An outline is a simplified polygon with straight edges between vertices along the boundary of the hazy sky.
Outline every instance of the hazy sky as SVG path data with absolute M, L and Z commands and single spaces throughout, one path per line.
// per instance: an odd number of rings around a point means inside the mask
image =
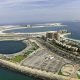
M 39 22 L 44 21 L 62 21 L 66 20 L 66 21 L 70 20 L 68 21 L 73 20 L 80 20 L 80 0 L 0 0 L 0 23 L 10 23 L 25 22 L 37 22 L 41 21 Z

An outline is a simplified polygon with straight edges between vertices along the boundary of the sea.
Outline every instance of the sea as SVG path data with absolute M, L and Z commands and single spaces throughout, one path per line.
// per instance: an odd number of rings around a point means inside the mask
M 29 33 L 42 32 L 49 31 L 53 31 L 58 30 L 56 31 L 61 30 L 68 30 L 68 32 L 71 32 L 71 35 L 67 37 L 69 37 L 74 39 L 78 39 L 79 41 L 80 37 L 80 22 L 62 22 L 61 21 L 62 25 L 66 25 L 64 26 L 45 26 L 44 24 L 44 27 L 36 27 L 36 29 L 34 25 L 32 28 L 30 28 L 16 29 L 4 31 L 6 33 Z M 39 25 L 40 25 L 40 24 L 39 23 Z M 41 25 L 42 25 L 42 24 L 41 23 Z
M 35 27 L 31 28 L 21 29 L 17 29 L 5 31 L 7 33 L 26 33 L 39 32 L 49 31 L 62 30 L 64 29 L 65 31 L 67 28 L 68 32 L 71 32 L 71 35 L 67 36 L 70 38 L 80 40 L 80 22 L 59 22 L 63 24 L 63 25 L 67 25 L 65 26 L 58 27 L 60 26 L 57 27 L 55 26 L 56 27 L 50 26 L 45 27 L 47 26 L 44 27 L 41 27 L 37 28 L 39 27 L 33 28 Z M 0 80 L 40 80 L 38 79 L 37 79 L 28 75 L 24 75 L 20 73 L 9 70 L 1 67 L 0 70 Z

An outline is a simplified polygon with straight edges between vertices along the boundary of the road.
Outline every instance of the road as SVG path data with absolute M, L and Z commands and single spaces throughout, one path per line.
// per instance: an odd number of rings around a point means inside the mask
M 62 57 L 70 60 L 76 63 L 80 64 L 80 57 L 76 56 L 72 54 L 62 50 L 49 43 L 45 41 L 45 42 L 41 39 L 35 39 L 38 41 L 42 44 L 44 45 L 56 54 Z

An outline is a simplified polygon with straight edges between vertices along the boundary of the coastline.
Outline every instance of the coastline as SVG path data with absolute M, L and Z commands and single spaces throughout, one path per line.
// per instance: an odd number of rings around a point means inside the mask
M 14 63 L 4 60 L 0 59 L 0 64 L 10 69 L 13 69 L 15 72 L 15 70 L 22 73 L 27 74 L 28 74 L 38 77 L 44 78 L 50 80 L 48 79 L 56 80 L 54 79 L 61 80 L 80 80 L 80 79 L 72 79 L 71 77 L 67 77 L 56 74 L 55 74 L 51 72 L 43 71 L 38 69 L 32 68 L 26 66 L 26 67 L 19 64 Z M 76 41 L 78 41 L 79 43 L 80 40 L 70 39 L 72 38 L 67 38 L 66 35 L 71 35 L 71 33 L 67 33 L 65 34 L 59 35 L 65 39 Z M 40 32 L 30 33 L 25 33 L 28 34 L 40 34 L 38 35 L 42 34 L 45 34 L 47 32 L 57 32 L 55 31 L 48 31 L 44 32 Z M 24 33 L 13 33 L 16 34 L 26 34 Z M 3 33 L 3 31 L 0 33 L 5 34 L 10 34 L 8 33 Z
M 25 34 L 36 35 L 40 35 L 44 34 L 45 36 L 46 32 L 57 32 L 55 31 L 46 31 L 44 32 L 38 32 L 26 33 L 11 33 L 14 34 Z M 74 41 L 80 42 L 80 40 L 69 38 L 65 36 L 71 35 L 71 33 L 66 33 L 59 36 L 62 37 L 62 38 Z M 19 28 L 14 28 L 2 30 L 1 29 L 0 34 L 10 34 L 8 33 L 4 33 L 4 31 L 15 29 L 23 29 L 28 27 L 17 27 Z M 33 27 L 31 28 L 35 28 L 37 27 Z M 56 27 L 55 25 L 54 27 Z M 44 26 L 43 25 L 43 27 L 44 27 Z
M 26 34 L 35 35 L 39 35 L 42 34 L 40 35 L 44 34 L 45 36 L 46 32 L 57 32 L 55 31 L 46 31 L 44 32 L 38 32 L 26 33 L 11 33 L 14 34 Z M 74 41 L 80 42 L 80 40 L 69 38 L 65 36 L 71 35 L 71 33 L 66 33 L 59 36 L 62 37 L 62 38 Z M 0 33 L 1 34 L 10 34 L 8 33 L 4 33 L 4 31 L 15 29 L 23 29 L 28 27 L 22 27 L 14 28 L 16 27 L 11 27 L 9 28 L 11 29 L 7 29 L 10 27 L 7 28 L 5 30 L 1 30 Z M 42 26 L 40 27 L 44 27 L 46 26 Z M 31 28 L 35 28 L 37 27 L 33 27 Z M 56 27 L 58 26 L 53 26 Z
M 5 34 L 4 31 L 15 29 L 23 29 L 28 27 L 19 27 L 17 28 L 13 27 L 10 27 L 6 28 L 3 30 L 4 29 L 0 30 L 0 34 Z
M 32 33 L 11 33 L 11 34 L 30 34 L 30 35 L 43 35 L 44 34 L 45 36 L 46 32 L 56 32 L 56 31 L 45 31 L 45 32 L 32 32 Z M 10 33 L 4 33 L 4 31 L 6 31 L 9 30 L 9 29 L 6 29 L 6 30 L 2 30 L 0 31 L 0 34 L 6 35 L 5 34 L 10 34 Z M 10 30 L 12 30 L 10 29 Z
M 0 34 L 5 34 L 5 32 L 4 31 L 13 30 L 13 29 L 41 28 L 42 27 L 46 28 L 46 27 L 63 27 L 63 26 L 67 26 L 67 25 L 62 25 L 61 23 L 53 23 L 53 24 L 51 23 L 51 24 L 45 24 L 44 26 L 41 25 L 41 26 L 32 26 L 32 27 L 25 27 L 23 26 L 22 28 L 21 26 L 15 27 L 15 26 L 1 26 L 1 28 L 0 29 L 1 31 L 0 31 Z M 16 34 L 26 34 L 26 33 L 16 33 Z M 38 32 L 33 32 L 33 33 L 38 33 Z M 3 30 L 4 29 L 4 30 Z M 39 32 L 40 33 L 40 32 Z
M 79 42 L 80 44 L 80 40 L 69 38 L 65 36 L 71 35 L 71 33 L 65 33 L 67 34 L 63 34 L 59 36 L 62 37 L 62 38 L 70 40 Z
M 13 63 L 5 60 L 0 59 L 0 65 L 2 65 L 10 69 L 12 69 L 20 72 L 25 74 L 29 74 L 37 77 L 41 77 L 47 79 L 51 79 L 56 80 L 54 79 L 61 80 L 72 80 L 74 79 L 72 79 L 69 77 L 67 77 L 59 75 L 49 72 L 43 71 L 36 69 L 23 66 L 22 66 L 18 64 Z M 80 79 L 75 79 L 75 80 L 79 80 Z

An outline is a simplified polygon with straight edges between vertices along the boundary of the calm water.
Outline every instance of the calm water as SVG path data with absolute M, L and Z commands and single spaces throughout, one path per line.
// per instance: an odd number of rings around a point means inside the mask
M 27 45 L 21 41 L 0 41 L 0 53 L 5 54 L 10 54 L 18 52 L 26 48 Z
M 21 41 L 0 41 L 0 53 L 5 54 L 10 54 L 18 52 L 24 49 L 27 45 Z M 0 67 L 0 80 L 38 80 L 33 78 L 34 77 L 29 77 L 27 74 L 27 76 L 19 73 L 17 72 L 12 71 L 5 68 Z
M 7 31 L 4 31 L 5 33 L 34 33 L 34 32 L 54 31 L 54 30 L 58 30 L 61 29 L 61 27 L 38 27 L 38 28 L 23 28 L 23 29 L 13 29 L 13 30 L 7 30 Z M 62 28 L 63 28 L 63 27 Z
M 63 23 L 67 25 L 66 28 L 68 31 L 72 33 L 69 37 L 71 38 L 80 40 L 80 22 L 65 22 L 67 23 Z
M 57 30 L 66 29 L 73 34 L 70 36 L 69 37 L 76 39 L 80 39 L 80 22 L 65 22 L 63 24 L 68 26 L 60 27 L 48 27 L 34 28 L 29 28 L 21 29 L 17 29 L 5 31 L 3 32 L 9 33 L 13 33 L 11 32 L 16 33 L 27 33 L 38 32 L 51 31 Z
M 18 33 L 18 32 L 22 33 L 33 32 L 39 32 L 50 31 L 54 30 L 52 31 L 57 30 L 66 29 L 72 33 L 72 35 L 68 37 L 71 37 L 69 38 L 79 39 L 80 41 L 80 22 L 66 22 L 62 24 L 68 25 L 67 26 L 61 27 L 49 27 L 43 28 L 45 27 L 41 28 L 35 28 L 23 29 L 19 29 L 7 31 L 4 31 L 8 33 L 13 32 Z M 0 69 L 0 80 L 37 80 L 32 77 L 26 76 L 19 73 L 13 72 L 9 70 L 1 68 Z M 39 80 L 39 79 L 38 78 L 38 80 Z
M 11 71 L 5 68 L 2 68 L 2 67 L 0 68 L 0 80 L 35 80 L 33 77 L 30 77 L 27 75 L 28 76 L 19 73 L 18 72 Z M 36 80 L 37 80 L 37 79 Z

